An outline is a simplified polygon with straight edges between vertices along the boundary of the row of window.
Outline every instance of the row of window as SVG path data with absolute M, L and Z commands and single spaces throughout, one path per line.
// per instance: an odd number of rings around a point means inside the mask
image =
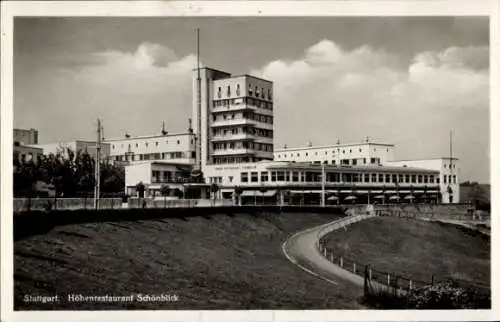
M 249 127 L 243 126 L 245 127 L 236 127 L 221 129 L 213 129 L 212 134 L 213 132 L 213 136 L 224 136 L 229 135 L 248 134 L 260 136 L 262 137 L 273 138 L 273 130 L 263 129 L 253 127 Z
M 326 182 L 361 183 L 417 183 L 421 184 L 434 183 L 439 183 L 439 178 L 432 175 L 401 174 L 353 173 L 343 172 L 341 173 L 326 173 Z M 260 182 L 321 182 L 321 173 L 317 172 L 281 171 L 264 171 L 260 173 Z M 259 182 L 259 172 L 241 172 L 241 182 Z
M 213 114 L 212 117 L 212 121 L 214 122 L 226 120 L 240 120 L 242 119 L 253 120 L 264 123 L 273 124 L 273 117 L 268 115 L 264 115 L 256 113 L 250 112 L 243 112 L 241 113 L 235 113 Z
M 338 164 L 336 160 L 332 160 L 331 159 L 330 164 L 328 160 L 320 161 L 314 161 L 311 163 L 315 164 L 319 164 L 323 163 L 323 164 L 340 165 L 354 165 L 352 166 L 363 164 L 367 164 L 368 159 L 366 158 L 363 158 L 359 159 L 341 159 Z M 380 164 L 381 161 L 380 158 L 370 158 L 370 164 Z M 293 163 L 297 162 L 293 160 L 292 163 Z
M 155 141 L 154 144 L 155 147 L 159 147 L 159 141 Z M 144 142 L 144 146 L 147 147 L 149 147 L 149 142 Z M 133 145 L 129 143 L 128 146 L 129 151 L 131 149 Z M 139 148 L 139 143 L 135 143 L 135 148 Z M 178 140 L 176 142 L 178 146 L 180 144 L 180 140 Z M 113 143 L 112 145 L 112 149 L 115 149 L 115 145 Z M 192 144 L 194 143 L 193 139 L 191 139 L 190 143 Z M 124 144 L 121 144 L 120 147 L 123 148 L 124 146 Z M 169 141 L 167 140 L 165 142 L 167 145 Z M 151 142 L 151 145 L 153 145 L 153 142 Z
M 280 154 L 277 155 L 278 158 L 286 158 L 290 157 L 291 158 L 296 157 L 300 157 L 302 153 L 298 152 L 296 153 L 292 153 L 288 154 L 284 153 Z M 346 150 L 338 148 L 336 153 L 339 153 L 346 154 Z M 320 154 L 322 154 L 317 151 L 313 153 L 316 157 Z M 348 153 L 352 153 L 354 149 L 350 149 L 349 148 Z M 335 154 L 336 152 L 335 150 L 331 150 L 331 154 Z M 305 156 L 309 156 L 309 152 L 305 152 L 304 154 Z M 358 148 L 359 153 L 360 152 L 364 151 L 363 150 L 362 148 Z M 328 151 L 324 151 L 324 155 L 328 155 Z M 373 152 L 375 152 L 378 150 L 375 148 L 373 148 Z M 385 152 L 389 152 L 389 148 L 387 148 Z M 311 151 L 311 155 L 313 155 L 312 152 Z
M 231 156 L 221 156 L 219 157 L 217 156 L 212 158 L 213 165 L 214 164 L 234 164 L 241 163 L 254 162 L 258 162 L 263 160 L 267 160 L 267 159 L 256 157 L 250 156 L 238 157 L 240 156 L 235 157 Z
M 161 160 L 176 159 L 191 158 L 195 158 L 195 151 L 189 152 L 175 152 L 159 153 L 137 154 L 128 154 L 111 157 L 111 160 L 120 161 L 132 161 L 155 160 Z
M 254 106 L 258 108 L 261 108 L 269 110 L 273 110 L 273 103 L 264 101 L 258 99 L 250 98 L 246 97 L 248 98 L 236 99 L 227 99 L 217 100 L 213 102 L 214 107 L 223 107 L 230 108 L 231 105 L 242 105 L 242 104 Z
M 443 183 L 445 184 L 449 183 L 450 184 L 456 184 L 456 175 L 443 175 Z M 448 176 L 448 180 L 447 178 Z
M 449 169 L 453 169 L 451 168 L 455 169 L 455 164 L 448 164 L 450 165 L 444 164 L 444 168 L 450 167 L 449 168 Z
M 236 149 L 252 149 L 260 151 L 272 152 L 273 150 L 273 146 L 272 144 L 260 143 L 249 142 L 243 141 L 244 142 L 240 142 L 218 143 L 214 143 L 213 145 L 213 149 L 217 151 L 217 150 Z
M 260 88 L 257 86 L 252 86 L 252 84 L 249 84 L 248 89 L 248 95 L 250 96 L 255 95 L 256 98 L 262 97 L 260 98 L 266 99 L 266 92 L 264 88 Z M 225 91 L 224 95 L 227 97 L 231 97 L 232 95 L 232 89 L 230 84 L 225 87 Z M 217 90 L 217 97 L 221 99 L 223 95 L 223 89 L 220 85 Z M 236 84 L 236 87 L 235 92 L 236 96 L 241 96 L 241 91 L 240 84 Z M 272 100 L 272 96 L 271 89 L 267 89 L 267 98 L 268 100 Z

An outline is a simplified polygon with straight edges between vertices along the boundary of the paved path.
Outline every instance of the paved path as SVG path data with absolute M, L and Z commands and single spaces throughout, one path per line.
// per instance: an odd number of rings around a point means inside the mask
M 320 254 L 316 247 L 316 243 L 318 239 L 318 233 L 325 225 L 321 225 L 298 233 L 289 238 L 283 245 L 283 251 L 290 261 L 309 273 L 319 277 L 333 284 L 346 283 L 350 283 L 358 287 L 361 295 L 363 292 L 363 288 L 364 282 L 362 277 L 353 274 L 333 264 Z

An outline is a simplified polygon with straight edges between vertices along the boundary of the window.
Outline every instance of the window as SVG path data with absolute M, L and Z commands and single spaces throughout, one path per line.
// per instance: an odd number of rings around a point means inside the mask
M 371 182 L 377 182 L 377 175 L 376 174 L 372 174 L 371 177 Z
M 357 159 L 352 159 L 352 165 L 357 165 Z
M 269 88 L 268 90 L 268 99 L 271 100 L 272 100 L 271 90 Z
M 241 182 L 248 182 L 248 173 L 246 172 L 242 172 L 241 175 Z
M 440 182 L 440 177 L 436 177 L 436 183 L 439 184 Z
M 416 175 L 411 175 L 411 183 L 416 183 Z
M 258 172 L 251 172 L 251 182 L 258 182 Z
M 406 183 L 410 183 L 410 175 L 406 174 L 405 177 L 405 181 Z
M 271 174 L 271 181 L 275 182 L 277 178 L 277 174 L 276 171 L 272 171 Z
M 255 86 L 255 95 L 258 99 L 259 96 L 259 93 L 258 88 L 259 87 Z
M 148 147 L 148 142 L 147 143 L 146 141 L 145 146 Z
M 428 183 L 428 175 L 424 175 L 423 177 L 423 181 L 424 183 Z
M 288 182 L 290 181 L 290 173 L 291 172 L 287 171 L 285 173 L 285 181 Z
M 248 91 L 249 95 L 252 95 L 253 93 L 252 86 L 253 85 L 249 84 Z
M 285 179 L 285 175 L 284 171 L 278 171 L 277 174 L 277 181 L 284 181 Z
M 391 181 L 391 175 L 390 174 L 386 174 L 385 177 L 385 181 L 388 183 L 392 182 Z
M 443 177 L 443 183 L 446 184 L 447 182 L 447 177 L 445 174 Z
M 240 96 L 240 86 L 241 85 L 237 84 L 236 93 L 237 96 Z
M 177 144 L 180 144 L 180 140 L 177 140 Z
M 423 180 L 422 176 L 423 175 L 418 175 L 418 183 L 422 183 L 422 178 Z
M 376 158 L 371 158 L 370 161 L 371 164 L 375 164 L 376 162 Z
M 136 148 L 138 148 L 138 143 L 136 143 Z
M 231 91 L 230 86 L 227 86 L 227 96 L 230 97 L 231 95 Z
M 298 172 L 294 172 L 296 171 L 292 172 L 292 181 L 294 182 L 298 182 L 299 180 Z
M 369 182 L 369 178 L 370 180 L 369 175 L 370 174 L 365 173 L 367 174 L 364 174 L 364 180 L 365 184 L 367 182 Z
M 268 173 L 266 170 L 265 172 L 261 172 L 261 182 L 267 182 L 268 180 Z
M 453 183 L 456 184 L 456 175 L 453 175 Z
M 217 96 L 219 98 L 221 98 L 221 87 L 218 87 L 218 91 Z
M 430 183 L 434 183 L 434 175 L 430 175 L 429 180 Z
M 402 182 L 402 180 L 403 176 L 401 175 L 399 175 L 399 182 L 397 179 L 398 177 L 396 174 L 393 174 L 392 177 L 392 181 L 393 183 Z
M 378 177 L 378 182 L 384 182 L 384 175 L 383 174 L 379 174 Z
M 155 142 L 155 145 L 158 146 L 158 142 Z

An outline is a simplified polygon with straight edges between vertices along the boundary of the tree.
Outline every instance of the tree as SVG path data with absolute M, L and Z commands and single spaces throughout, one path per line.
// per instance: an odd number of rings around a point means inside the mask
M 236 186 L 234 189 L 234 193 L 236 200 L 239 206 L 240 204 L 241 206 L 241 202 L 240 197 L 243 191 L 243 190 L 240 186 Z
M 138 183 L 137 182 L 136 189 L 137 193 L 138 191 L 139 197 L 140 198 L 144 198 L 145 185 L 144 185 L 142 181 Z
M 160 189 L 160 191 L 161 195 L 165 197 L 169 195 L 170 191 L 170 187 L 167 185 L 162 185 Z
M 218 193 L 219 187 L 216 183 L 214 183 L 210 186 L 210 190 L 213 195 L 213 203 L 215 203 L 216 195 L 217 191 Z

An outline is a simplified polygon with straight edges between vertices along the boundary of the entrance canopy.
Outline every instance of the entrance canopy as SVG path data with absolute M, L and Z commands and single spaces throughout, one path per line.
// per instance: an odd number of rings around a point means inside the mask
M 241 193 L 241 196 L 249 196 L 270 197 L 275 196 L 277 191 L 275 190 L 270 190 L 263 192 L 256 190 L 246 190 Z

